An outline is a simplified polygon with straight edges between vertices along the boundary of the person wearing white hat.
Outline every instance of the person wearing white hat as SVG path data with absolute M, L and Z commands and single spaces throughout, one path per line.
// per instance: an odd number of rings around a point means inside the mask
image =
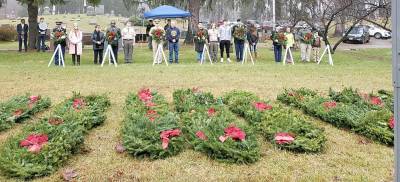
M 73 31 L 72 29 L 68 36 L 69 42 L 69 54 L 73 55 L 72 56 L 72 59 L 73 65 L 80 65 L 80 57 L 82 54 L 82 41 L 83 35 L 82 31 L 80 31 L 77 23 L 74 23 L 73 26 Z

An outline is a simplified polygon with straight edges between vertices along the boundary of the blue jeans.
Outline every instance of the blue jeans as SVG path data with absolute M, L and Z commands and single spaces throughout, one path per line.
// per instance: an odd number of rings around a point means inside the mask
M 37 51 L 43 50 L 42 51 L 44 52 L 46 47 L 45 43 L 46 35 L 39 34 L 41 35 L 38 36 L 38 40 Z
M 243 59 L 244 47 L 244 43 L 235 43 L 235 45 L 236 57 L 237 61 L 242 61 Z
M 201 61 L 201 59 L 203 54 L 202 50 L 201 52 L 197 52 L 197 61 Z
M 55 55 L 55 57 L 54 62 L 55 60 L 55 65 L 58 65 L 56 66 L 61 65 L 62 67 L 62 63 L 60 59 L 59 61 L 58 51 Z M 62 54 L 61 56 L 64 60 L 64 64 L 65 62 L 65 46 L 61 45 Z M 55 51 L 58 45 L 55 45 L 54 49 Z
M 282 58 L 282 46 L 280 45 L 274 45 L 274 52 L 275 58 L 275 62 L 281 62 Z
M 175 63 L 178 63 L 179 57 L 179 45 L 176 41 L 175 43 L 169 42 L 169 62 L 172 63 L 173 61 L 174 53 L 175 55 Z

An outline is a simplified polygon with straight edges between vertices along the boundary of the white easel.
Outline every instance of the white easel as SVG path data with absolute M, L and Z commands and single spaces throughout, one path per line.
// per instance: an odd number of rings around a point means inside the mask
M 286 65 L 287 63 L 287 55 L 289 54 L 292 60 L 291 64 L 292 62 L 292 65 L 296 64 L 294 62 L 294 58 L 291 50 L 289 46 L 287 46 L 287 49 L 286 47 L 283 61 L 283 65 Z
M 213 64 L 209 51 L 208 47 L 205 43 L 201 57 L 200 64 L 201 64 L 205 63 L 203 62 L 206 61 L 207 58 L 208 57 L 211 64 L 212 66 Z M 205 53 L 207 56 L 206 58 Z
M 318 61 L 317 65 L 318 63 L 319 65 L 326 53 L 328 53 L 328 61 L 329 65 L 333 66 L 333 62 L 332 55 L 330 49 L 330 45 L 327 45 L 323 53 Z
M 166 64 L 168 67 L 168 63 L 167 60 L 165 56 L 165 54 L 163 50 L 163 46 L 160 42 L 158 45 L 158 47 L 156 53 L 153 59 L 153 66 L 155 66 L 155 64 L 159 63 L 158 60 L 162 59 L 161 64 L 163 60 Z
M 115 58 L 115 56 L 113 52 L 112 47 L 111 45 L 108 45 L 105 53 L 103 57 L 103 58 L 102 62 L 101 67 L 103 67 L 106 59 L 108 56 L 109 64 L 110 66 L 112 63 L 111 59 L 113 60 L 115 68 L 116 67 L 118 66 L 117 62 Z
M 253 65 L 255 65 L 255 63 L 253 57 L 251 53 L 249 44 L 247 43 L 245 43 L 243 57 L 242 65 L 243 64 L 246 62 L 247 62 L 247 57 L 250 56 L 250 59 Z
M 65 67 L 64 57 L 61 46 L 62 45 L 58 44 L 55 51 L 54 52 L 52 57 L 48 65 L 48 67 L 50 67 L 55 58 L 55 57 L 58 52 L 58 64 L 59 66 L 61 62 L 62 65 L 64 69 Z

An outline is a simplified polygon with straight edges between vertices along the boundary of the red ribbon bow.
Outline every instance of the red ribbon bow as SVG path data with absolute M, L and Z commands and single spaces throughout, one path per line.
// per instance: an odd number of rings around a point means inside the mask
M 225 135 L 219 137 L 219 139 L 222 143 L 223 142 L 230 137 L 231 138 L 236 141 L 238 140 L 243 141 L 244 141 L 246 136 L 245 132 L 244 132 L 239 128 L 233 125 L 231 126 L 230 126 L 224 130 L 225 134 Z
M 160 137 L 162 141 L 162 147 L 164 150 L 168 148 L 169 142 L 171 137 L 176 137 L 180 135 L 181 134 L 181 130 L 177 129 L 173 129 L 175 130 L 166 130 L 161 132 Z

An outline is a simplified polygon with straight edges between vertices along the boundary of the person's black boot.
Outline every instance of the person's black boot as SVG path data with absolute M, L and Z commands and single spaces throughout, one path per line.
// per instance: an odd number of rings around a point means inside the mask
M 80 66 L 80 55 L 78 55 L 77 58 L 77 65 Z
M 76 65 L 75 55 L 73 53 L 72 57 L 72 61 L 74 66 Z

